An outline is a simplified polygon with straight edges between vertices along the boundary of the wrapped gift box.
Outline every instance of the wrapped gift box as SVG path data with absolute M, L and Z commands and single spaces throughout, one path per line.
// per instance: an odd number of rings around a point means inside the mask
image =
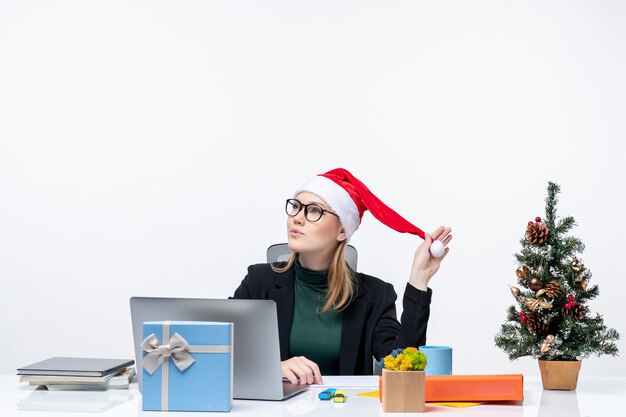
M 232 358 L 233 323 L 186 321 L 155 321 L 143 323 L 143 339 L 142 348 L 144 352 L 142 362 L 142 410 L 147 411 L 230 411 L 232 404 L 233 363 Z

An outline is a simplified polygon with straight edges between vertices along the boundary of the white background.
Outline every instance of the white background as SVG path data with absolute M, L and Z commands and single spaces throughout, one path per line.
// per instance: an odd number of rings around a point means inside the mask
M 528 221 L 543 214 L 547 181 L 561 184 L 560 215 L 574 215 L 579 225 L 572 231 L 588 246 L 582 257 L 602 292 L 590 308 L 604 315 L 606 324 L 626 335 L 624 246 L 626 199 L 623 195 L 626 81 L 626 5 L 619 1 L 256 1 L 88 1 L 0 0 L 0 373 L 15 373 L 15 368 L 52 356 L 133 357 L 128 299 L 131 295 L 227 298 L 239 284 L 249 264 L 263 262 L 267 245 L 286 240 L 284 200 L 309 177 L 341 165 L 354 172 L 384 201 L 421 228 L 432 230 L 441 224 L 453 226 L 452 251 L 431 284 L 434 294 L 427 342 L 454 346 L 454 373 L 539 373 L 535 361 L 527 357 L 511 363 L 492 341 L 513 301 L 507 284 L 515 284 L 515 254 Z M 367 215 L 351 242 L 359 251 L 359 270 L 392 282 L 401 296 L 419 238 L 395 233 Z M 625 360 L 605 356 L 583 362 L 584 376 L 626 376 Z

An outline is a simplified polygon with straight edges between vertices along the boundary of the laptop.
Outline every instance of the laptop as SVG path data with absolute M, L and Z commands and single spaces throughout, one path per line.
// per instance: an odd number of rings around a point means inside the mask
M 139 389 L 141 390 L 142 370 L 141 366 L 143 354 L 141 347 L 142 337 L 142 323 L 146 321 L 213 321 L 234 323 L 233 360 L 234 364 L 233 375 L 233 397 L 237 399 L 266 400 L 282 400 L 307 390 L 309 385 L 292 383 L 283 381 L 281 373 L 281 364 L 276 303 L 272 300 L 219 299 L 132 297 L 130 303 L 132 325 Z

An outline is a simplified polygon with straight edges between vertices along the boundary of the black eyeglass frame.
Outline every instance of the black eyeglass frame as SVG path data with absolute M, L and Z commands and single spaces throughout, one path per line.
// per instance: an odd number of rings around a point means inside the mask
M 304 215 L 307 221 L 312 222 L 317 222 L 322 218 L 325 213 L 329 213 L 339 218 L 337 214 L 329 210 L 325 209 L 318 204 L 313 203 L 309 204 L 305 204 L 296 199 L 286 199 L 285 210 L 289 217 L 296 217 L 304 208 Z M 318 219 L 312 220 L 309 219 L 309 214 L 308 207 L 313 206 L 320 209 L 322 211 Z M 289 211 L 289 206 L 291 202 L 295 202 L 300 205 L 299 209 L 295 214 L 291 214 L 290 209 Z

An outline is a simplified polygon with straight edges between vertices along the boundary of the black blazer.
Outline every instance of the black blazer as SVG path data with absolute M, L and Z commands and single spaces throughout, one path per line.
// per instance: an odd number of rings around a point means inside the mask
M 411 346 L 418 347 L 425 344 L 432 292 L 429 288 L 427 292 L 419 290 L 407 283 L 403 300 L 403 311 L 400 324 L 397 319 L 395 303 L 397 296 L 392 285 L 372 276 L 357 273 L 358 288 L 356 298 L 342 311 L 342 329 L 340 347 L 340 375 L 371 375 L 373 371 L 373 356 L 378 360 L 390 353 L 393 349 Z M 281 360 L 288 360 L 288 351 L 294 304 L 294 285 L 295 273 L 293 268 L 284 273 L 275 273 L 269 264 L 258 264 L 249 266 L 247 275 L 243 280 L 232 298 L 241 299 L 270 299 L 275 301 L 277 306 Z

